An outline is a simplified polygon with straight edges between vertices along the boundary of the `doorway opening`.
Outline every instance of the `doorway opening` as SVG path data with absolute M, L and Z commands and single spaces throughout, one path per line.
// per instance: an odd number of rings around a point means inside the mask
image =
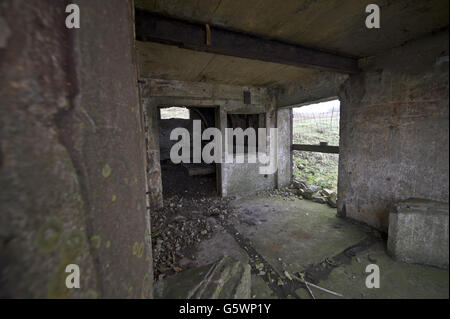
M 340 103 L 338 99 L 328 101 L 310 104 L 293 108 L 293 119 L 292 123 L 293 145 L 292 149 L 293 179 L 300 187 L 303 197 L 322 203 L 328 202 L 329 206 L 336 207 L 338 180 L 339 144 Z
M 159 107 L 159 140 L 160 150 L 161 172 L 163 191 L 163 197 L 182 196 L 186 198 L 193 197 L 209 197 L 218 195 L 219 185 L 217 164 L 208 164 L 201 160 L 201 163 L 193 163 L 193 124 L 195 119 L 201 121 L 201 132 L 211 127 L 216 127 L 217 107 L 206 107 L 185 106 L 181 107 Z M 171 147 L 179 141 L 171 140 L 170 135 L 174 128 L 184 128 L 189 132 L 190 138 L 190 159 L 189 163 L 183 163 L 176 164 L 171 161 L 170 156 Z M 202 140 L 201 148 L 209 142 L 208 140 Z

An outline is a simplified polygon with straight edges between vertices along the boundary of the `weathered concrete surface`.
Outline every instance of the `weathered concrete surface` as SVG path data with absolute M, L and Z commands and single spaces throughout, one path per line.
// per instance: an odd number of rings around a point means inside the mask
M 389 209 L 393 203 L 413 197 L 447 202 L 449 194 L 449 109 L 448 94 L 449 90 L 448 73 L 449 67 L 448 62 L 449 48 L 448 31 L 404 45 L 381 56 L 363 61 L 362 66 L 365 71 L 359 75 L 351 76 L 342 87 L 340 95 L 341 105 L 338 201 L 338 210 L 341 215 L 359 220 L 387 232 Z
M 146 167 L 147 181 L 149 205 L 150 209 L 157 209 L 163 207 L 162 187 L 159 140 L 159 132 L 158 121 L 160 117 L 158 108 L 149 108 L 148 106 L 151 100 L 146 82 L 141 82 L 139 87 L 143 112 L 145 134 L 146 154 Z
M 291 183 L 292 169 L 291 154 L 292 134 L 291 129 L 292 113 L 292 109 L 278 109 L 277 112 L 277 139 L 277 187 L 280 188 L 287 186 Z
M 309 104 L 315 102 L 321 102 L 336 99 L 339 93 L 340 86 L 348 79 L 348 75 L 328 72 L 321 72 L 319 73 L 313 73 L 309 75 L 307 81 L 298 81 L 287 83 L 283 85 L 274 86 L 274 91 L 276 92 L 277 104 L 278 107 L 283 107 L 294 106 L 299 107 L 305 104 Z
M 303 270 L 310 264 L 319 262 L 338 253 L 345 248 L 353 245 L 364 239 L 365 233 L 355 225 L 341 220 L 335 217 L 335 210 L 324 204 L 320 204 L 307 200 L 294 199 L 283 200 L 283 198 L 258 196 L 246 197 L 248 198 L 236 199 L 232 203 L 239 213 L 237 220 L 234 224 L 237 231 L 249 239 L 259 253 L 263 255 L 270 264 L 281 274 L 286 270 L 293 272 Z
M 403 263 L 394 259 L 387 254 L 385 242 L 379 232 L 363 224 L 337 217 L 335 209 L 307 200 L 300 200 L 294 196 L 273 196 L 258 195 L 233 199 L 229 210 L 234 212 L 227 220 L 220 224 L 211 238 L 206 238 L 185 255 L 186 263 L 181 267 L 185 269 L 194 266 L 194 270 L 187 270 L 172 277 L 164 278 L 156 287 L 156 296 L 181 288 L 185 293 L 195 287 L 203 278 L 212 263 L 216 262 L 224 256 L 230 256 L 251 266 L 251 298 L 311 298 L 304 286 L 287 278 L 285 270 L 292 274 L 303 273 L 309 281 L 342 294 L 347 298 L 449 298 L 449 271 L 423 265 Z M 368 289 L 365 284 L 368 274 L 365 270 L 368 264 L 378 264 L 380 271 L 380 289 Z M 317 298 L 341 298 L 311 288 Z
M 389 214 L 389 223 L 388 252 L 395 258 L 405 262 L 431 265 L 448 269 L 449 261 L 449 204 L 447 203 L 416 199 L 409 199 L 396 204 Z
M 345 53 L 355 56 L 365 56 L 381 52 L 392 47 L 400 45 L 404 42 L 439 29 L 448 25 L 448 12 L 449 4 L 439 0 L 435 0 L 423 2 L 413 2 L 406 0 L 379 3 L 382 13 L 382 27 L 377 30 L 365 28 L 364 21 L 367 15 L 365 9 L 368 3 L 360 0 L 348 0 L 344 3 L 338 0 L 331 0 L 326 2 L 314 1 L 284 0 L 282 6 L 271 0 L 261 0 L 257 3 L 249 2 L 225 2 L 218 0 L 158 0 L 152 1 L 136 0 L 137 7 L 184 19 L 219 25 L 235 29 L 314 47 Z
M 76 2 L 81 8 L 81 28 L 70 30 L 64 27 L 66 2 L 44 1 L 6 1 L 0 2 L 0 19 L 10 32 L 2 41 L 0 49 L 0 171 L 0 239 L 0 296 L 14 298 L 80 298 L 97 297 L 104 298 L 151 297 L 152 274 L 149 219 L 145 209 L 144 143 L 136 80 L 131 1 L 114 0 L 105 5 L 103 1 L 81 0 Z M 67 289 L 65 285 L 67 263 L 80 265 L 80 289 Z
M 167 278 L 167 279 L 158 281 L 155 287 L 155 297 L 165 299 L 246 299 L 250 298 L 251 286 L 251 279 L 250 266 L 246 264 L 229 257 L 224 257 L 212 264 L 188 270 Z
M 211 264 L 219 260 L 224 256 L 224 252 L 226 252 L 226 255 L 243 263 L 248 263 L 248 256 L 242 248 L 238 244 L 230 234 L 225 231 L 222 227 L 219 227 L 220 232 L 215 233 L 210 239 L 203 241 L 196 247 L 192 260 L 188 260 L 188 262 L 197 266 L 202 266 L 206 265 Z
M 344 299 L 449 299 L 449 272 L 438 268 L 414 264 L 407 264 L 394 260 L 386 253 L 385 242 L 379 241 L 363 252 L 351 258 L 350 263 L 342 265 L 333 269 L 331 273 L 326 277 L 321 279 L 317 284 L 322 287 L 328 288 L 342 294 Z M 366 279 L 369 273 L 365 271 L 368 264 L 377 264 L 380 270 L 380 287 L 376 288 L 368 289 L 365 284 Z M 312 288 L 317 299 L 342 299 L 342 297 L 337 297 L 319 290 Z M 305 298 L 309 298 L 308 293 L 305 289 L 301 289 Z
M 385 241 L 372 228 L 336 216 L 336 211 L 325 204 L 320 204 L 307 200 L 292 199 L 280 197 L 253 196 L 234 200 L 233 205 L 239 212 L 237 218 L 231 221 L 239 235 L 250 240 L 244 244 L 254 247 L 284 280 L 285 284 L 289 281 L 283 274 L 286 269 L 289 273 L 305 272 L 310 280 L 320 286 L 342 294 L 347 298 L 449 298 L 449 271 L 422 265 L 405 264 L 392 258 L 387 254 Z M 365 284 L 367 274 L 365 270 L 366 266 L 374 263 L 380 266 L 380 289 L 368 289 Z M 316 298 L 340 298 L 312 288 Z M 310 298 L 306 289 L 301 288 L 291 297 Z M 252 292 L 254 284 L 264 290 L 264 284 L 252 279 Z M 267 279 L 257 273 L 252 272 L 267 284 Z M 335 265 L 326 270 L 328 266 L 326 259 Z M 270 295 L 266 287 L 264 296 Z M 227 255 L 227 249 L 222 252 Z M 355 246 L 359 248 L 348 249 Z
M 149 129 L 149 145 L 151 145 L 152 162 L 159 160 L 160 141 L 157 136 L 151 137 L 158 131 L 157 110 L 159 106 L 185 106 L 208 107 L 214 106 L 218 107 L 218 114 L 217 125 L 224 137 L 228 113 L 239 114 L 266 114 L 266 128 L 276 127 L 276 101 L 274 97 L 270 97 L 266 89 L 248 86 L 236 86 L 197 82 L 175 81 L 170 81 L 158 79 L 141 79 L 141 89 L 143 101 L 147 114 L 153 114 L 152 118 L 148 115 Z M 259 164 L 247 163 L 243 164 L 235 163 L 225 163 L 225 156 L 222 151 L 223 160 L 217 175 L 219 182 L 219 193 L 223 196 L 227 196 L 254 193 L 261 190 L 273 189 L 276 184 L 276 174 L 267 175 L 259 174 Z M 152 197 L 162 193 L 159 187 L 160 169 L 154 167 L 152 177 L 149 177 L 149 184 L 152 189 Z M 243 100 L 244 91 L 249 91 L 251 96 L 251 104 L 245 104 Z M 222 143 L 224 151 L 225 140 L 223 137 Z M 270 143 L 268 135 L 265 143 Z
M 284 0 L 281 7 L 278 2 L 271 0 L 250 1 L 192 0 L 157 0 L 153 1 L 137 0 L 135 6 L 183 19 L 213 24 L 314 47 L 343 53 L 354 56 L 371 56 L 400 45 L 407 41 L 424 35 L 448 25 L 448 1 L 437 0 L 423 1 L 400 0 L 394 1 L 380 1 L 382 20 L 380 29 L 369 29 L 364 26 L 366 15 L 365 8 L 369 2 L 358 0 L 331 0 L 327 1 L 293 0 Z M 269 86 L 281 83 L 297 82 L 302 84 L 309 82 L 312 75 L 321 72 L 277 64 L 193 51 L 157 43 L 141 43 L 137 44 L 141 76 L 148 77 L 193 81 L 218 82 L 239 85 Z
M 264 112 L 267 101 L 267 89 L 250 86 L 244 86 L 226 85 L 200 82 L 178 81 L 174 81 L 158 79 L 141 78 L 141 82 L 149 91 L 147 95 L 153 99 L 159 98 L 158 104 L 161 106 L 183 106 L 187 105 L 200 106 L 214 106 L 218 105 L 223 106 L 226 111 L 237 113 L 259 113 Z M 249 91 L 251 96 L 251 105 L 244 104 L 243 97 L 244 91 Z M 186 101 L 196 101 L 196 104 L 186 103 Z
M 222 192 L 223 196 L 239 196 L 253 194 L 262 191 L 275 188 L 276 186 L 276 174 L 260 174 L 259 171 L 261 164 L 257 163 L 247 163 L 247 159 L 244 159 L 245 163 L 226 163 L 222 164 L 222 186 L 223 184 Z M 243 157 L 247 158 L 247 156 L 236 154 L 236 159 L 239 157 Z

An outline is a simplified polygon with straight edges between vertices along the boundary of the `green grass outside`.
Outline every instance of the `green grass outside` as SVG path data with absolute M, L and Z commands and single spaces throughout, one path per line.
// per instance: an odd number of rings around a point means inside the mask
M 294 179 L 305 182 L 308 186 L 315 185 L 335 191 L 337 191 L 338 167 L 339 154 L 330 154 L 300 151 L 293 151 L 293 167 Z M 330 119 L 317 118 L 305 119 L 294 119 L 293 126 L 293 140 L 295 144 L 312 144 L 316 145 L 322 142 L 328 142 L 328 145 L 339 145 L 339 128 L 338 124 L 339 118 L 335 116 L 332 123 Z

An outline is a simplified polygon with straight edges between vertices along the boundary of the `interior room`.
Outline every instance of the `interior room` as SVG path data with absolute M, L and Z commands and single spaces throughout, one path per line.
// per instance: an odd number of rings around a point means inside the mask
M 196 1 L 138 0 L 77 0 L 81 13 L 80 28 L 64 28 L 66 2 L 35 1 L 19 7 L 19 0 L 3 0 L 0 4 L 0 234 L 0 298 L 135 298 L 342 299 L 449 298 L 449 99 L 449 1 L 379 1 L 380 25 L 368 20 L 367 1 L 271 1 Z M 66 282 L 68 264 L 81 268 L 79 289 L 69 289 Z M 263 170 L 270 164 L 276 165 L 273 171 Z

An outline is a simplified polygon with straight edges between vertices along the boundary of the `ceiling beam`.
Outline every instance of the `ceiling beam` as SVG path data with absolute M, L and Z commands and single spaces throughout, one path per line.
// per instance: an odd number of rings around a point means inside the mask
M 358 73 L 358 67 L 356 59 L 301 46 L 272 39 L 265 38 L 221 27 L 185 21 L 164 16 L 136 8 L 135 20 L 136 28 L 136 40 L 141 41 L 157 42 L 194 50 L 244 58 L 252 59 L 301 67 L 314 68 L 345 73 Z

